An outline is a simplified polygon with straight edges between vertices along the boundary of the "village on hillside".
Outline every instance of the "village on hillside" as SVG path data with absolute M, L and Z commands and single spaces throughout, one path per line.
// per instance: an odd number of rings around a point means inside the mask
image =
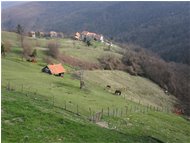
M 94 40 L 100 42 L 105 43 L 105 45 L 112 46 L 112 42 L 107 40 L 107 38 L 106 40 L 102 34 L 99 34 L 87 31 L 83 31 L 81 32 L 76 32 L 72 37 L 73 39 L 83 41 L 88 43 L 89 41 Z M 28 36 L 34 38 L 64 38 L 64 34 L 61 32 L 49 31 L 51 32 L 44 32 L 36 31 L 38 32 L 33 31 L 29 31 L 31 32 L 28 32 Z

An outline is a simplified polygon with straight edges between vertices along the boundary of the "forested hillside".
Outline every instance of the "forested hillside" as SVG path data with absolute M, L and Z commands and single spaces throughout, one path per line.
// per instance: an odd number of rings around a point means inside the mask
M 106 37 L 118 42 L 128 43 L 132 43 L 151 50 L 159 54 L 163 58 L 168 61 L 173 61 L 181 63 L 190 64 L 189 56 L 190 20 L 190 15 L 189 2 L 31 2 L 2 10 L 2 29 L 7 30 L 11 30 L 15 29 L 16 25 L 20 24 L 24 26 L 26 30 L 51 31 L 49 30 L 61 31 L 70 35 L 77 31 L 88 30 L 104 34 Z

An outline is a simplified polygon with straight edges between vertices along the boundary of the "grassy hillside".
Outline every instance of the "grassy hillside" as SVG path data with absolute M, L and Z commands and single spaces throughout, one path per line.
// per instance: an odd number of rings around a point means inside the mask
M 190 16 L 189 11 L 189 2 L 30 2 L 10 8 L 8 8 L 2 11 L 2 28 L 5 30 L 11 30 L 15 29 L 16 25 L 20 24 L 24 26 L 26 30 L 45 31 L 49 31 L 53 30 L 58 31 L 63 31 L 64 33 L 71 34 L 78 31 L 88 30 L 103 34 L 107 37 L 112 38 L 118 42 L 131 43 L 139 45 L 144 48 L 148 48 L 157 53 L 163 58 L 168 61 L 173 61 L 188 64 L 190 63 L 188 56 L 189 42 L 189 20 Z
M 107 55 L 111 55 L 120 58 L 122 58 L 122 55 L 118 53 L 123 49 L 115 45 L 112 47 L 110 51 L 107 50 L 108 46 L 102 43 L 98 42 L 92 42 L 93 45 L 89 47 L 88 48 L 87 44 L 81 41 L 77 41 L 69 39 L 56 39 L 57 43 L 58 43 L 61 45 L 60 49 L 59 49 L 61 53 L 65 53 L 64 54 L 75 58 L 84 61 L 94 63 L 98 63 L 98 58 L 102 58 L 100 57 Z M 43 59 L 45 51 L 47 50 L 46 48 L 48 43 L 56 40 L 48 40 L 44 38 L 36 39 L 31 38 L 29 37 L 25 37 L 24 42 L 25 43 L 29 43 L 32 47 L 37 49 L 39 54 L 38 59 L 41 60 Z M 15 54 L 19 55 L 21 51 L 20 44 L 18 39 L 18 35 L 14 33 L 10 32 L 2 31 L 2 41 L 10 43 L 12 46 L 13 53 L 9 53 L 11 54 Z
M 169 96 L 164 93 L 164 92 L 160 87 L 149 80 L 138 76 L 132 76 L 127 73 L 120 71 L 104 71 L 99 70 L 95 71 L 86 71 L 84 74 L 84 78 L 103 87 L 107 86 L 105 85 L 109 85 L 113 88 L 109 91 L 113 94 L 116 89 L 120 89 L 122 92 L 122 96 L 124 96 L 129 100 L 133 100 L 136 102 L 140 102 L 145 105 L 151 105 L 160 107 L 160 108 L 164 106 L 172 107 L 172 104 L 176 102 L 176 100 L 173 96 Z
M 42 143 L 46 142 L 50 143 L 51 142 L 87 142 L 91 143 L 100 142 L 129 142 L 133 143 L 138 142 L 145 143 L 149 142 L 154 143 L 158 143 L 161 141 L 171 143 L 179 142 L 184 143 L 188 143 L 190 139 L 189 136 L 190 127 L 188 122 L 184 119 L 171 114 L 160 113 L 156 112 L 150 112 L 145 114 L 139 113 L 133 113 L 129 115 L 125 118 L 109 118 L 104 120 L 109 122 L 110 128 L 117 127 L 117 130 L 102 128 L 89 122 L 85 118 L 77 116 L 63 110 L 57 108 L 55 109 L 47 102 L 47 98 L 45 98 L 39 95 L 33 95 L 27 96 L 20 92 L 14 92 L 6 91 L 3 87 L 2 92 L 2 141 L 7 143 L 12 142 L 27 142 L 31 143 L 38 142 Z
M 56 112 L 48 105 L 40 95 L 35 96 L 37 100 L 31 97 L 27 97 L 23 94 L 19 92 L 8 92 L 4 90 L 2 92 L 2 141 L 6 143 L 17 142 L 27 142 L 32 143 L 36 142 L 41 143 L 47 142 L 49 143 L 54 142 L 58 143 L 65 142 L 113 142 L 117 141 L 121 142 L 132 141 L 136 140 L 129 135 L 123 134 L 117 131 L 101 128 L 87 121 L 80 117 L 56 109 Z
M 2 141 L 5 142 L 91 142 L 139 142 L 145 143 L 149 142 L 156 143 L 160 142 L 179 143 L 177 142 L 188 143 L 190 140 L 190 123 L 182 117 L 174 115 L 169 110 L 177 100 L 171 96 L 166 95 L 160 87 L 148 80 L 141 77 L 131 76 L 127 73 L 119 71 L 110 71 L 102 70 L 84 71 L 85 88 L 81 90 L 79 87 L 79 81 L 77 77 L 79 71 L 68 65 L 64 65 L 68 72 L 62 78 L 42 73 L 41 70 L 45 64 L 42 59 L 44 52 L 41 48 L 44 48 L 45 43 L 50 40 L 40 39 L 38 47 L 38 63 L 32 63 L 21 60 L 20 55 L 21 50 L 16 40 L 15 35 L 11 33 L 3 32 L 2 39 L 12 41 L 12 47 L 11 52 L 1 59 L 2 61 Z M 59 40 L 62 46 L 61 51 L 70 56 L 78 55 L 79 59 L 85 49 L 94 51 L 93 53 L 97 53 L 95 57 L 86 56 L 83 60 L 87 60 L 93 62 L 97 62 L 97 58 L 104 52 L 104 45 L 98 44 L 96 48 L 88 47 L 81 42 L 74 41 L 69 39 Z M 103 116 L 100 121 L 101 124 L 105 124 L 106 129 L 89 121 L 93 114 L 103 111 Z M 122 96 L 114 96 L 115 89 L 122 89 Z M 105 89 L 107 84 L 111 85 L 111 89 Z M 71 44 L 76 42 L 76 48 Z M 72 52 L 69 53 L 69 48 L 72 48 Z M 27 38 L 25 39 L 33 41 L 33 39 Z M 114 49 L 111 53 L 116 54 Z M 117 51 L 120 48 L 116 47 Z

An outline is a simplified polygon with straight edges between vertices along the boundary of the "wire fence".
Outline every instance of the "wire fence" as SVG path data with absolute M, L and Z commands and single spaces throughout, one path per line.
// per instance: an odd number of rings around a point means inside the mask
M 86 109 L 83 107 L 82 109 L 80 104 L 76 104 L 72 103 L 71 105 L 71 101 L 64 100 L 62 104 L 58 104 L 55 100 L 55 96 L 52 97 L 45 101 L 50 106 L 56 110 L 57 109 L 73 114 L 84 117 L 89 120 L 93 122 L 99 122 L 102 118 L 107 117 L 118 117 L 120 118 L 125 117 L 131 114 L 132 113 L 140 113 L 157 112 L 161 112 L 170 113 L 172 112 L 170 108 L 168 107 L 163 107 L 161 108 L 157 106 L 147 105 L 142 105 L 140 101 L 137 103 L 131 100 L 127 99 L 124 99 L 129 102 L 134 102 L 134 104 L 127 105 L 123 107 L 114 107 L 116 108 L 110 107 L 104 108 L 94 109 L 90 107 L 86 107 Z M 13 85 L 9 82 L 5 85 L 1 87 L 4 88 L 9 92 L 12 92 L 17 91 L 15 92 L 20 92 L 28 97 L 32 98 L 37 100 L 38 90 L 33 89 L 30 87 L 24 86 L 23 84 L 19 85 Z

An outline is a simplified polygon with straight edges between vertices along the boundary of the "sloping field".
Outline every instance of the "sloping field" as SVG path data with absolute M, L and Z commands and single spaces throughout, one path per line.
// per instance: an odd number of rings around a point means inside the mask
M 165 142 L 172 143 L 189 143 L 190 139 L 190 123 L 181 116 L 177 116 L 168 111 L 163 112 L 162 108 L 172 109 L 172 104 L 177 101 L 171 95 L 167 96 L 161 88 L 149 80 L 138 76 L 132 76 L 127 73 L 120 71 L 110 71 L 102 70 L 84 71 L 83 77 L 85 84 L 85 88 L 81 90 L 79 87 L 80 83 L 78 76 L 79 70 L 75 70 L 72 66 L 64 65 L 68 72 L 62 78 L 40 72 L 46 64 L 41 60 L 37 63 L 32 63 L 21 60 L 19 53 L 22 50 L 13 42 L 17 39 L 11 39 L 11 34 L 6 33 L 12 43 L 12 48 L 11 52 L 1 59 L 2 69 L 1 73 L 2 77 L 2 139 L 3 142 L 61 142 L 77 142 L 100 143 L 127 142 L 148 143 L 146 142 L 157 143 Z M 93 114 L 99 112 L 105 113 L 99 122 L 106 122 L 108 126 L 107 130 L 98 126 L 89 121 Z M 117 89 L 122 91 L 122 96 L 116 96 L 112 93 Z M 64 39 L 61 44 L 68 43 L 73 43 L 71 39 Z M 44 54 L 41 49 L 41 54 L 37 54 L 40 60 Z M 78 54 L 77 50 L 73 48 L 71 54 Z M 150 105 L 158 108 L 159 110 L 149 108 Z M 101 53 L 97 48 L 91 49 Z M 107 85 L 111 85 L 111 89 L 106 88 Z M 84 57 L 90 61 L 88 56 Z M 96 57 L 90 60 L 95 61 Z M 82 47 L 83 50 L 88 47 Z M 82 56 L 82 52 L 78 55 Z
M 64 142 L 69 143 L 77 142 L 98 143 L 128 142 L 133 143 L 148 143 L 146 142 L 155 143 L 165 142 L 172 143 L 189 143 L 190 139 L 190 126 L 189 122 L 182 118 L 175 115 L 155 112 L 150 112 L 145 114 L 139 113 L 134 113 L 129 115 L 125 118 L 108 117 L 110 118 L 103 117 L 105 121 L 109 122 L 109 129 L 99 127 L 82 117 L 74 115 L 69 112 L 62 110 L 58 108 L 54 108 L 47 102 L 47 98 L 45 98 L 39 95 L 33 95 L 27 96 L 20 92 L 10 91 L 6 91 L 4 88 L 2 91 L 2 105 L 1 110 L 2 114 L 2 124 L 1 128 L 2 132 L 2 142 L 8 143 L 19 142 L 25 142 L 32 143 L 36 142 L 41 143 L 51 143 L 53 142 L 60 143 Z
M 87 44 L 81 41 L 78 41 L 70 39 L 51 39 L 39 38 L 35 39 L 25 36 L 24 41 L 24 43 L 27 43 L 31 45 L 32 47 L 37 49 L 39 54 L 41 54 L 40 57 L 43 57 L 44 55 L 40 53 L 43 52 L 47 50 L 46 48 L 48 43 L 52 41 L 57 41 L 57 43 L 60 43 L 60 52 L 65 54 L 66 55 L 73 57 L 80 60 L 94 63 L 98 63 L 98 58 L 102 58 L 100 57 L 107 55 L 111 55 L 120 58 L 123 56 L 117 52 L 122 50 L 121 48 L 115 45 L 108 51 L 108 46 L 105 44 L 98 42 L 92 42 L 93 46 L 88 47 Z M 5 42 L 9 42 L 12 46 L 12 50 L 17 52 L 21 50 L 20 46 L 19 40 L 19 36 L 15 33 L 10 32 L 2 31 L 2 41 Z
M 119 71 L 98 70 L 94 71 L 87 71 L 83 74 L 85 79 L 100 86 L 106 88 L 107 84 L 111 86 L 111 89 L 107 90 L 111 93 L 114 93 L 116 89 L 117 90 L 121 90 L 122 92 L 122 96 L 125 96 L 127 99 L 132 100 L 136 102 L 140 102 L 145 105 L 149 105 L 161 107 L 165 106 L 172 107 L 172 104 L 176 102 L 176 100 L 172 95 L 168 95 L 163 92 L 165 91 L 158 86 L 158 85 L 147 79 L 143 78 L 139 76 L 133 76 L 125 72 Z

